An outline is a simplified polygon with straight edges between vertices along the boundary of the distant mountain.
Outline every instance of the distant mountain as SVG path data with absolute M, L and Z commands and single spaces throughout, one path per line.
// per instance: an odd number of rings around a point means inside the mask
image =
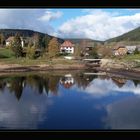
M 72 38 L 65 38 L 65 40 L 68 40 L 75 44 L 78 43 L 76 44 L 80 44 L 80 42 L 84 40 L 90 43 L 99 43 L 103 44 L 105 42 L 101 41 L 89 39 L 79 38 L 78 39 Z
M 21 29 L 0 29 L 0 33 L 1 33 L 7 38 L 10 36 L 15 36 L 16 33 L 19 33 L 21 35 L 19 36 L 26 37 L 31 37 L 35 34 L 37 33 L 38 34 L 42 37 L 46 36 L 45 35 L 49 38 L 53 38 L 54 37 L 47 34 L 35 31 L 31 30 Z M 59 43 L 63 43 L 65 41 L 63 39 L 59 38 L 57 38 L 59 42 Z
M 135 29 L 123 34 L 124 35 L 121 35 L 117 37 L 106 40 L 105 42 L 110 43 L 110 42 L 114 42 L 127 41 L 140 41 L 140 27 L 139 27 Z

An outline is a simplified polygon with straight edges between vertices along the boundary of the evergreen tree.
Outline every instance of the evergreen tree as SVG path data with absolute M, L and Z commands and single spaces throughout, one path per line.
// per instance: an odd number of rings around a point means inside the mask
M 48 53 L 50 58 L 57 56 L 59 52 L 59 44 L 57 40 L 57 38 L 52 38 L 49 43 L 48 46 Z
M 22 56 L 22 46 L 21 42 L 20 35 L 17 33 L 14 38 L 13 44 L 12 45 L 12 49 L 15 54 L 16 57 L 18 57 Z
M 1 32 L 0 37 L 0 45 L 4 45 L 5 38 L 3 34 Z

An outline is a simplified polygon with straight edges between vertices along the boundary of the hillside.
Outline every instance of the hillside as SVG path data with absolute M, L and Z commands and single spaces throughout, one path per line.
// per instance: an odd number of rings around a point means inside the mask
M 38 34 L 42 37 L 46 36 L 45 35 L 49 38 L 50 38 L 54 37 L 47 34 L 35 31 L 31 30 L 19 29 L 0 29 L 0 35 L 2 33 L 5 37 L 6 38 L 10 37 L 8 36 L 13 36 L 17 33 L 21 34 L 20 35 L 20 36 L 25 37 L 31 37 L 35 34 Z M 59 38 L 57 38 L 60 43 L 61 43 L 65 40 Z
M 69 40 L 75 44 L 78 43 L 76 44 L 80 44 L 80 42 L 82 42 L 84 40 L 87 42 L 92 43 L 101 43 L 102 45 L 103 41 L 94 40 L 90 39 L 85 39 L 80 38 L 76 39 L 72 38 L 68 38 L 64 40 Z
M 124 34 L 117 37 L 106 40 L 105 42 L 110 43 L 110 42 L 114 42 L 127 41 L 140 41 L 140 27 L 137 28 Z

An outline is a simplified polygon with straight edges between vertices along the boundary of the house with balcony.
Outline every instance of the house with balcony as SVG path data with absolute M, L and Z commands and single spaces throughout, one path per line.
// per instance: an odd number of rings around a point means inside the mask
M 67 41 L 64 41 L 64 43 L 60 45 L 60 53 L 64 53 L 73 54 L 74 52 L 74 47 L 75 45 L 71 42 L 69 40 L 65 40 Z

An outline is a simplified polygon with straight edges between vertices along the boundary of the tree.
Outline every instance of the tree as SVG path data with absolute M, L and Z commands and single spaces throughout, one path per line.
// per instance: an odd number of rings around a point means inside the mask
M 36 50 L 34 46 L 28 46 L 26 50 L 26 57 L 27 57 L 31 59 L 35 59 L 36 55 L 35 54 L 35 50 Z
M 140 53 L 137 47 L 134 52 L 134 54 L 139 54 Z
M 81 49 L 79 45 L 77 44 L 75 45 L 74 56 L 76 57 L 80 57 L 81 53 Z
M 49 43 L 48 46 L 48 54 L 50 58 L 57 56 L 59 52 L 59 44 L 57 40 L 57 38 L 52 38 Z
M 16 57 L 18 57 L 22 56 L 22 46 L 20 36 L 17 32 L 14 38 L 13 44 L 12 45 L 12 49 L 15 54 Z
M 43 39 L 39 33 L 35 33 L 32 38 L 33 43 L 35 48 L 41 48 L 43 45 Z
M 0 37 L 0 45 L 4 45 L 5 38 L 3 34 L 1 32 Z
M 89 54 L 92 58 L 97 59 L 98 59 L 98 57 L 97 48 L 95 47 L 93 47 Z

